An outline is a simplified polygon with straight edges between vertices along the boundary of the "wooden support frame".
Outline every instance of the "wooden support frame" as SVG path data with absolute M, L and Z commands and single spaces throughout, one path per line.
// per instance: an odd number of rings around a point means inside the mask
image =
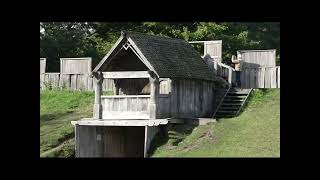
M 148 71 L 119 71 L 117 72 L 103 72 L 103 78 L 106 79 L 126 79 L 143 78 L 148 78 L 150 77 L 150 73 L 149 75 Z
M 149 71 L 150 77 L 149 79 L 150 83 L 150 101 L 149 105 L 150 115 L 150 119 L 156 119 L 156 111 L 157 113 L 156 104 L 157 97 L 159 94 L 159 80 L 156 75 L 151 71 Z
M 101 101 L 102 87 L 103 77 L 102 79 L 102 74 L 99 70 L 98 72 L 94 73 L 94 83 L 96 84 L 95 89 L 95 101 L 93 109 L 93 117 L 96 119 L 101 119 L 102 117 L 102 106 Z

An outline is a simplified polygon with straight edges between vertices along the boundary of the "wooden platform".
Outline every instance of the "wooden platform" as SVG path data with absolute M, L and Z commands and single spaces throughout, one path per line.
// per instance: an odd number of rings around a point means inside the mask
M 131 120 L 125 119 L 98 119 L 88 118 L 84 118 L 78 121 L 71 121 L 71 124 L 75 125 L 94 126 L 153 126 L 164 125 L 168 123 L 168 119 L 157 119 L 153 120 L 139 119 L 129 119 Z

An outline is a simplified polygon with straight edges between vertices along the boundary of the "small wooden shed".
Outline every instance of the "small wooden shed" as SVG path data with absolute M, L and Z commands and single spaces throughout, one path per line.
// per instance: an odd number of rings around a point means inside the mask
M 200 56 L 192 47 L 189 43 L 183 40 L 131 32 L 122 32 L 120 37 L 115 44 L 107 54 L 93 70 L 92 75 L 95 80 L 95 102 L 93 112 L 93 118 L 88 118 L 72 122 L 75 126 L 76 138 L 76 157 L 124 157 L 131 156 L 146 157 L 151 143 L 152 139 L 159 130 L 159 126 L 167 124 L 170 119 L 189 118 L 212 117 L 213 112 L 215 79 L 214 75 Z M 101 94 L 101 86 L 103 79 L 115 79 L 115 91 L 113 96 L 105 96 Z

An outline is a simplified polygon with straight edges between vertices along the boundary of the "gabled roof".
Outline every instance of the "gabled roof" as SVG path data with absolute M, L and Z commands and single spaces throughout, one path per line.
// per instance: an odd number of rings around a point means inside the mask
M 101 61 L 93 71 L 94 72 L 100 70 L 103 65 L 112 57 L 113 51 L 121 46 L 128 41 L 140 57 L 150 70 L 155 71 L 159 78 L 180 78 L 193 79 L 214 80 L 213 74 L 212 72 L 203 60 L 198 52 L 187 42 L 183 40 L 158 36 L 144 34 L 131 32 L 122 32 L 122 34 L 115 45 L 109 52 Z

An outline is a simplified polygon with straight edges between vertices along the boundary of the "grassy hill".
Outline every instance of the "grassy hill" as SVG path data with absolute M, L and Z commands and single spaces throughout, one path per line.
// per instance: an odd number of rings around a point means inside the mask
M 264 91 L 260 90 L 253 92 L 249 99 L 248 103 L 243 112 L 238 117 L 226 119 L 220 119 L 218 122 L 202 126 L 194 127 L 183 125 L 170 126 L 168 136 L 169 137 L 156 139 L 153 145 L 154 150 L 152 157 L 280 157 L 280 90 L 278 89 Z
M 195 127 L 196 126 L 178 125 L 169 127 L 168 137 L 158 137 L 153 144 L 153 153 L 152 157 L 262 157 L 280 157 L 280 89 L 265 91 L 258 90 L 254 92 L 249 99 L 249 103 L 242 113 L 238 117 L 227 119 L 221 119 L 216 123 Z M 94 98 L 94 92 L 66 91 L 42 91 L 40 95 L 40 157 L 73 157 L 74 153 L 74 129 L 69 121 L 78 120 L 84 117 L 91 117 Z
M 73 156 L 74 140 L 71 139 L 74 137 L 74 131 L 73 127 L 70 122 L 74 120 L 78 120 L 82 118 L 92 116 L 92 109 L 94 97 L 94 92 L 67 91 L 66 90 L 60 91 L 47 91 L 42 91 L 40 94 L 40 151 L 41 157 L 68 157 Z

